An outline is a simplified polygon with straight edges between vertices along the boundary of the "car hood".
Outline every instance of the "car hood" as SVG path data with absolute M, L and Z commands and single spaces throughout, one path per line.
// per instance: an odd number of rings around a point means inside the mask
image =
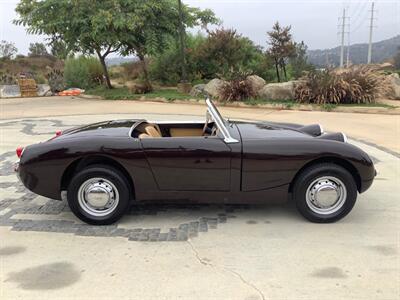
M 57 137 L 57 139 L 70 138 L 90 136 L 113 136 L 111 137 L 128 136 L 130 131 L 130 130 L 135 123 L 140 120 L 115 120 L 113 121 L 105 121 L 91 124 L 73 128 L 63 131 L 61 135 Z

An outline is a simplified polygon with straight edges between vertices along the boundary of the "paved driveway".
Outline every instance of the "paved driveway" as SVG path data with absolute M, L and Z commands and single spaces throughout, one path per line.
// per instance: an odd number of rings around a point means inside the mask
M 158 206 L 136 206 L 116 225 L 100 227 L 83 224 L 72 215 L 66 204 L 29 193 L 18 183 L 12 171 L 15 145 L 39 142 L 52 136 L 55 130 L 90 122 L 125 117 L 124 115 L 90 115 L 84 116 L 45 117 L 20 120 L 1 121 L 0 176 L 0 257 L 1 261 L 0 284 L 0 299 L 48 299 L 71 298 L 116 299 L 122 297 L 137 299 L 341 299 L 398 299 L 400 295 L 399 230 L 400 158 L 362 142 L 350 141 L 366 150 L 374 158 L 379 174 L 371 190 L 360 196 L 352 214 L 336 224 L 313 224 L 302 219 L 291 205 L 277 206 L 218 206 L 202 205 L 189 207 L 168 205 Z M 141 116 L 153 119 L 183 119 L 181 115 L 169 116 L 145 114 Z

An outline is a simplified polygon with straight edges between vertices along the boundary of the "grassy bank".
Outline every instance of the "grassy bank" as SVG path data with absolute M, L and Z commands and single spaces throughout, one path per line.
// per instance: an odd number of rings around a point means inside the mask
M 107 100 L 138 100 L 142 98 L 148 99 L 163 98 L 169 101 L 194 99 L 189 95 L 181 93 L 174 89 L 164 89 L 154 90 L 153 92 L 145 94 L 134 94 L 129 91 L 128 88 L 120 88 L 108 89 L 104 87 L 98 87 L 98 88 L 87 90 L 86 93 L 88 95 L 102 96 L 101 97 Z
M 155 99 L 164 99 L 167 101 L 172 102 L 176 100 L 187 100 L 191 99 L 202 100 L 202 97 L 193 97 L 187 94 L 181 93 L 174 89 L 159 89 L 147 94 L 133 94 L 126 88 L 120 88 L 108 89 L 104 87 L 99 87 L 85 91 L 87 95 L 99 96 L 107 100 L 135 100 L 146 99 L 150 100 Z M 332 111 L 339 107 L 354 107 L 377 108 L 382 108 L 393 109 L 397 107 L 391 105 L 380 103 L 370 103 L 366 104 L 327 104 L 321 105 L 311 104 L 309 105 L 319 110 Z M 260 99 L 250 99 L 243 102 L 245 104 L 253 106 L 264 105 L 281 106 L 287 109 L 295 109 L 301 105 L 302 105 L 293 100 L 276 100 Z

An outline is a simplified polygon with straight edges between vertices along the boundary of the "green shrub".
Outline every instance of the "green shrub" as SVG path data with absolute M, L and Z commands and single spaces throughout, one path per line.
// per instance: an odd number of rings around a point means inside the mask
M 149 73 L 152 80 L 157 81 L 163 84 L 173 85 L 177 84 L 180 80 L 182 72 L 181 67 L 181 56 L 179 44 L 175 39 L 171 39 L 163 52 L 156 56 L 152 57 L 149 66 Z M 187 34 L 186 41 L 186 68 L 189 81 L 193 81 L 202 79 L 199 73 L 199 65 L 195 55 L 198 48 L 205 40 L 206 38 L 200 34 L 195 35 Z
M 133 80 L 135 80 L 143 76 L 143 63 L 140 61 L 132 61 L 134 62 L 125 63 L 121 65 L 121 66 L 123 70 L 122 74 L 124 79 L 128 81 Z M 147 59 L 146 58 L 145 62 L 148 67 L 149 64 L 149 60 Z
M 91 57 L 81 56 L 77 58 L 70 58 L 65 62 L 64 73 L 64 77 L 65 83 L 68 88 L 77 88 L 88 89 L 94 87 L 103 83 L 103 72 L 102 67 L 98 59 Z
M 240 35 L 233 30 L 218 29 L 210 33 L 208 38 L 200 34 L 194 35 L 188 34 L 186 40 L 186 68 L 188 80 L 192 82 L 207 80 L 223 76 L 228 76 L 232 71 L 245 70 L 253 74 L 259 75 L 269 81 L 273 81 L 275 77 L 271 64 L 267 57 L 263 54 L 261 49 L 254 44 L 251 40 Z M 163 53 L 154 57 L 152 57 L 149 68 L 151 79 L 166 84 L 176 84 L 181 79 L 181 56 L 179 44 L 176 40 L 171 39 Z
M 338 72 L 334 70 L 312 71 L 300 81 L 295 91 L 295 97 L 297 101 L 302 103 L 331 104 L 349 104 L 372 103 L 382 94 L 386 91 L 387 87 L 385 83 L 384 76 L 373 68 L 366 66 L 354 66 L 354 67 Z
M 34 78 L 36 83 L 39 84 L 44 84 L 46 83 L 46 79 L 44 75 L 40 73 L 35 73 L 34 75 L 33 73 L 33 78 Z

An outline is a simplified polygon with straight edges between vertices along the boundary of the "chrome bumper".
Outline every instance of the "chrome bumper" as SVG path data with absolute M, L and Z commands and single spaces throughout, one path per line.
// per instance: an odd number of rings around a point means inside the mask
M 19 173 L 19 160 L 15 162 L 14 165 L 14 172 L 15 172 L 17 176 L 19 181 L 21 181 L 21 179 Z

